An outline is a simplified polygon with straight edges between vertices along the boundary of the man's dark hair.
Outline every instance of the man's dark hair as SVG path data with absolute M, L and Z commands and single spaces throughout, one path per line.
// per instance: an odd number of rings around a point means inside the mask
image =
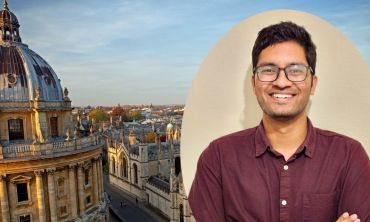
M 261 51 L 269 46 L 279 43 L 289 41 L 293 41 L 297 43 L 303 47 L 305 52 L 306 59 L 314 74 L 316 65 L 316 47 L 312 41 L 311 36 L 303 27 L 296 24 L 288 21 L 289 22 L 281 22 L 264 28 L 259 32 L 252 51 L 252 60 L 253 68 L 256 68 Z

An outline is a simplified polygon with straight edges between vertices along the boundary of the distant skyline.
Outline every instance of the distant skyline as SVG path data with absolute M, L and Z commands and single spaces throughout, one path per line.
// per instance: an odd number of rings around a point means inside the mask
M 157 0 L 159 1 L 139 0 L 135 1 L 121 0 L 100 1 L 96 0 L 65 0 L 61 1 L 39 0 L 8 0 L 10 9 L 17 17 L 21 26 L 20 33 L 23 42 L 47 61 L 53 68 L 61 80 L 62 86 L 68 88 L 73 106 L 98 105 L 108 106 L 120 104 L 185 104 L 187 95 L 199 67 L 209 52 L 225 33 L 246 18 L 268 10 L 281 9 L 290 9 L 304 11 L 320 17 L 334 25 L 355 45 L 369 66 L 370 59 L 370 1 L 366 0 L 342 1 L 294 0 L 273 0 L 259 1 L 255 0 L 169 1 Z

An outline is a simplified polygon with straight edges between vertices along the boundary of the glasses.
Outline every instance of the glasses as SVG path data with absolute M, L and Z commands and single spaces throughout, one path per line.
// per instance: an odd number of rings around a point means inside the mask
M 258 79 L 262 82 L 274 82 L 279 76 L 281 70 L 283 70 L 287 79 L 292 82 L 303 82 L 307 77 L 308 72 L 309 70 L 312 74 L 313 72 L 312 67 L 301 64 L 291 64 L 293 65 L 289 65 L 284 68 L 280 68 L 274 65 L 266 65 L 258 66 L 255 68 L 253 73 L 257 75 Z

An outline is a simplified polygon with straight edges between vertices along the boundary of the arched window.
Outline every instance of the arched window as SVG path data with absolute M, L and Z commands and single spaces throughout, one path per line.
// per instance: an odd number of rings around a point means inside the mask
M 180 157 L 178 156 L 179 157 L 175 157 L 175 174 L 178 175 L 181 171 L 181 166 Z
M 53 137 L 57 137 L 58 135 L 58 118 L 56 117 L 51 117 L 50 120 L 51 136 Z
M 182 204 L 179 205 L 179 209 L 180 213 L 179 211 L 180 219 L 179 217 L 180 221 L 179 219 L 180 222 L 184 222 L 184 214 L 183 209 L 184 211 L 183 206 Z
M 138 175 L 137 166 L 134 162 L 133 167 L 133 172 L 134 170 L 133 177 L 134 177 L 133 180 L 135 184 L 138 184 Z
M 10 40 L 10 33 L 11 35 L 9 28 L 7 27 L 6 26 L 4 31 L 5 35 L 5 40 Z
M 115 167 L 116 169 L 115 159 L 116 158 L 112 157 L 112 171 L 111 169 L 112 174 L 115 174 L 116 172 Z
M 127 178 L 127 162 L 125 157 L 123 156 L 121 164 L 121 176 Z

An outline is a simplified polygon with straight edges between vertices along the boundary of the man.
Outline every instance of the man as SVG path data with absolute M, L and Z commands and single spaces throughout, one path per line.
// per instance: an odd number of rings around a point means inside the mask
M 310 96 L 314 94 L 318 80 L 315 74 L 316 62 L 316 48 L 309 33 L 303 28 L 291 22 L 282 22 L 262 29 L 259 33 L 252 51 L 253 75 L 251 79 L 254 93 L 263 112 L 262 120 L 259 126 L 228 135 L 211 142 L 209 146 L 202 154 L 198 162 L 197 171 L 189 196 L 190 205 L 196 221 L 259 221 L 263 222 L 286 221 L 357 221 L 370 221 L 370 165 L 369 158 L 360 143 L 350 138 L 336 133 L 315 128 L 307 116 L 306 109 Z

